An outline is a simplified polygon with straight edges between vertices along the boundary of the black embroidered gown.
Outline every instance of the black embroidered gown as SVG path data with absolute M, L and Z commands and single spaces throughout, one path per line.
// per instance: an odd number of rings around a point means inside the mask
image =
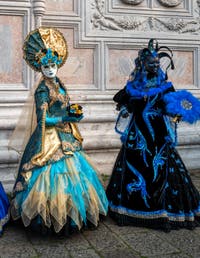
M 175 148 L 175 139 L 169 118 L 166 113 L 163 100 L 163 96 L 174 89 L 171 83 L 161 79 L 160 82 L 147 82 L 144 88 L 137 88 L 133 82 L 129 81 L 124 89 L 120 91 L 114 96 L 114 100 L 117 104 L 119 108 L 126 107 L 131 115 L 129 124 L 121 137 L 123 144 L 116 160 L 111 178 L 107 188 L 107 195 L 109 203 L 110 216 L 116 221 L 118 225 L 130 225 L 169 229 L 171 228 L 184 227 L 192 228 L 198 225 L 200 220 L 200 197 L 199 193 L 193 184 L 189 174 L 181 158 Z

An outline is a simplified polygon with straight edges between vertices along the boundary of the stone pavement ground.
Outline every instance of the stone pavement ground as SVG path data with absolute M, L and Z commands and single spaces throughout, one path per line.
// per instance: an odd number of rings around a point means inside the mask
M 38 257 L 47 258 L 100 258 L 200 258 L 200 227 L 193 230 L 182 229 L 178 230 L 174 230 L 168 233 L 156 230 L 133 227 L 118 227 L 109 217 L 105 221 L 101 222 L 97 230 L 86 230 L 81 233 L 77 233 L 66 239 L 60 239 L 52 236 L 48 237 L 37 236 L 26 232 L 23 227 L 18 227 L 15 225 L 8 225 L 5 230 L 4 234 L 0 239 L 0 257 L 3 258 L 40 258 Z M 193 176 L 193 181 L 199 190 L 200 188 L 200 177 Z

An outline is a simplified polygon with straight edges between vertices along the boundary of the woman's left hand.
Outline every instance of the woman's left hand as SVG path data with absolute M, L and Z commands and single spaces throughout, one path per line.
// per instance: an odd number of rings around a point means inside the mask
M 178 114 L 171 120 L 175 123 L 179 123 L 181 121 L 182 117 L 182 116 Z

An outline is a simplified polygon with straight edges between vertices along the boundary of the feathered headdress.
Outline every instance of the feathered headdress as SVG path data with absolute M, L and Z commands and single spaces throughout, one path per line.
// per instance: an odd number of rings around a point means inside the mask
M 172 70 L 174 69 L 173 54 L 170 48 L 169 48 L 165 46 L 160 46 L 159 48 L 158 41 L 155 39 L 150 39 L 148 43 L 148 47 L 143 49 L 138 52 L 138 56 L 135 61 L 136 69 L 139 70 L 141 69 L 145 61 L 150 57 L 157 57 L 160 59 L 164 57 L 166 57 L 170 59 L 170 63 L 166 68 L 165 74 L 166 72 L 166 80 L 167 78 L 167 70 L 168 70 L 170 66 Z M 162 52 L 160 51 L 164 49 L 167 50 L 169 53 L 162 51 Z

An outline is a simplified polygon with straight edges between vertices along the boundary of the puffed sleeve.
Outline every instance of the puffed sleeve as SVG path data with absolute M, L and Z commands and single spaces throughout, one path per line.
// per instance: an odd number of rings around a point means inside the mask
M 126 88 L 124 88 L 122 89 L 114 95 L 113 99 L 115 103 L 116 101 L 117 105 L 117 110 L 120 110 L 122 106 L 126 106 L 127 108 L 129 101 L 129 97 L 126 91 Z
M 38 87 L 35 92 L 35 103 L 36 107 L 37 123 L 40 124 L 41 124 L 43 118 L 43 114 L 48 107 L 49 103 L 49 93 L 48 89 L 45 85 L 43 81 L 42 81 Z

